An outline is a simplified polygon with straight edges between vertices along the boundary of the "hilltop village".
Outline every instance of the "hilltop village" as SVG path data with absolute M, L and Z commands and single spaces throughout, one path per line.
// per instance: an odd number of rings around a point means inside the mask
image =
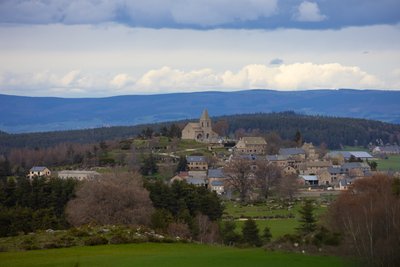
M 257 199 L 260 195 L 263 188 L 276 188 L 286 181 L 286 187 L 308 190 L 345 190 L 357 179 L 370 176 L 377 171 L 376 157 L 389 154 L 399 154 L 400 150 L 397 145 L 387 146 L 375 146 L 370 152 L 364 151 L 330 151 L 322 147 L 316 147 L 311 143 L 304 142 L 301 137 L 301 133 L 297 133 L 292 147 L 282 147 L 273 154 L 268 154 L 268 144 L 264 137 L 253 134 L 249 136 L 242 136 L 237 139 L 220 136 L 213 130 L 213 123 L 206 109 L 204 110 L 198 122 L 189 122 L 180 130 L 175 124 L 169 131 L 176 132 L 173 138 L 169 137 L 167 142 L 162 136 L 158 136 L 149 128 L 145 129 L 139 139 L 126 140 L 120 141 L 123 150 L 125 145 L 130 149 L 140 153 L 144 165 L 149 164 L 154 166 L 149 169 L 145 166 L 140 167 L 142 174 L 151 176 L 160 173 L 166 182 L 183 181 L 193 185 L 205 187 L 224 197 L 231 198 L 238 197 L 243 189 L 237 185 L 238 180 L 244 182 L 246 189 L 246 195 L 241 197 L 248 199 Z M 80 180 L 92 179 L 98 177 L 103 168 L 93 166 L 89 169 L 76 169 L 72 168 L 64 169 L 56 168 L 53 174 L 46 166 L 32 166 L 27 177 L 56 175 L 61 178 L 74 178 Z M 116 158 L 123 157 L 120 151 Z M 113 158 L 110 165 L 116 164 Z M 161 131 L 168 132 L 168 128 Z M 286 179 L 290 180 L 289 186 Z

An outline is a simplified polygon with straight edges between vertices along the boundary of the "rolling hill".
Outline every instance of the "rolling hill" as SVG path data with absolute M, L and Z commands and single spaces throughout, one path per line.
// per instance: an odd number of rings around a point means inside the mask
M 181 93 L 154 95 L 131 95 L 100 98 L 65 98 L 43 97 L 27 97 L 7 95 L 0 95 L 0 130 L 11 133 L 34 132 L 90 128 L 123 125 L 133 125 L 198 118 L 204 108 L 207 108 L 211 116 L 263 112 L 277 112 L 290 110 L 300 114 L 315 115 L 322 115 L 371 119 L 394 123 L 400 123 L 400 91 L 362 90 L 340 89 L 342 90 L 283 91 L 263 90 L 252 90 L 233 92 L 217 92 Z

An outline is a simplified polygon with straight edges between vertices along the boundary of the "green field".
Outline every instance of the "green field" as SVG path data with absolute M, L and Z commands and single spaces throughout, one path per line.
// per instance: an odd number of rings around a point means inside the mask
M 392 155 L 387 157 L 389 158 L 387 159 L 383 159 L 377 160 L 378 166 L 378 170 L 385 170 L 400 171 L 400 155 Z
M 236 231 L 240 234 L 244 221 L 239 218 L 254 218 L 261 234 L 263 230 L 267 226 L 271 229 L 272 239 L 276 239 L 286 234 L 294 234 L 299 224 L 299 215 L 298 211 L 301 206 L 300 202 L 295 203 L 291 208 L 284 207 L 277 203 L 276 204 L 250 205 L 245 206 L 232 202 L 225 202 L 225 215 L 235 220 L 237 227 Z M 317 218 L 325 213 L 327 209 L 326 206 L 318 205 L 315 206 L 315 213 L 314 213 Z M 286 216 L 292 214 L 295 218 L 284 218 L 262 219 L 259 217 L 266 216 Z
M 298 253 L 268 252 L 261 249 L 239 249 L 235 248 L 192 244 L 167 244 L 146 243 L 142 244 L 116 245 L 108 245 L 92 247 L 76 247 L 64 249 L 39 250 L 35 251 L 19 252 L 4 252 L 0 253 L 0 267 L 21 267 L 25 266 L 34 267 L 50 267 L 54 266 L 67 267 L 87 267 L 91 266 L 100 267 L 112 266 L 123 267 L 127 266 L 164 267 L 195 266 L 204 267 L 223 266 L 236 267 L 261 266 L 286 267 L 290 266 L 303 267 L 329 267 L 348 266 L 349 264 L 339 258 L 328 256 L 315 256 Z

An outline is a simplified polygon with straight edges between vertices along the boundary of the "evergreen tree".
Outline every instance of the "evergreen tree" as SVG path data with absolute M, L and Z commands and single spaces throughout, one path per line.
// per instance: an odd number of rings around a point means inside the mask
M 187 169 L 187 161 L 185 156 L 180 156 L 179 160 L 176 170 L 177 174 L 178 173 L 182 171 L 186 171 Z
M 154 154 L 149 154 L 149 156 L 145 157 L 144 158 L 142 164 L 140 168 L 140 171 L 142 175 L 152 175 L 158 172 L 158 167 L 156 161 L 156 160 L 153 155 Z
M 267 225 L 264 229 L 263 233 L 262 238 L 265 244 L 266 243 L 267 243 L 271 241 L 272 235 L 269 227 Z
M 303 205 L 299 211 L 300 215 L 301 215 L 300 222 L 300 227 L 296 230 L 302 235 L 306 235 L 315 231 L 317 226 L 316 223 L 316 219 L 314 215 L 314 209 L 315 209 L 313 205 L 315 203 L 311 200 L 306 198 Z
M 296 144 L 298 147 L 302 146 L 303 142 L 302 136 L 300 131 L 298 130 L 297 130 L 295 135 L 294 138 L 294 142 L 296 142 Z
M 244 224 L 243 228 L 242 229 L 243 241 L 248 244 L 254 246 L 261 246 L 262 244 L 262 242 L 259 235 L 259 230 L 255 221 L 251 219 L 248 219 Z
M 221 226 L 221 237 L 225 245 L 233 245 L 240 241 L 240 235 L 235 231 L 236 227 L 236 225 L 234 221 L 224 221 Z

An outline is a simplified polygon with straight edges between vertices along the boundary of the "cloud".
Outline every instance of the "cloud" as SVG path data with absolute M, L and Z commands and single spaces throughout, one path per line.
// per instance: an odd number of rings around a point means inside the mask
M 110 82 L 110 85 L 116 88 L 121 88 L 125 87 L 130 84 L 134 82 L 134 79 L 127 74 L 126 73 L 122 73 L 114 76 Z
M 284 63 L 284 62 L 283 60 L 279 58 L 276 58 L 272 60 L 268 63 L 271 65 L 280 65 Z
M 298 11 L 294 14 L 293 19 L 301 22 L 317 22 L 325 20 L 328 16 L 321 14 L 320 10 L 317 3 L 305 1 L 298 6 L 297 10 Z
M 244 0 L 240 1 L 222 0 L 206 0 L 202 1 L 187 1 L 183 4 L 174 5 L 171 12 L 175 21 L 180 24 L 191 24 L 203 26 L 211 26 L 222 25 L 227 23 L 249 21 L 254 21 L 261 17 L 268 17 L 274 14 L 277 9 L 277 0 Z
M 342 0 L 313 2 L 300 0 L 283 1 L 273 0 L 170 0 L 61 0 L 54 1 L 42 0 L 1 0 L 0 5 L 0 23 L 43 24 L 84 24 L 119 23 L 133 27 L 166 28 L 184 28 L 203 29 L 226 28 L 238 29 L 305 28 L 339 28 L 351 26 L 390 24 L 394 25 L 400 22 L 399 9 L 400 11 L 400 0 L 373 0 L 355 1 Z M 323 23 L 305 24 L 305 22 L 313 22 L 325 21 Z M 295 7 L 296 13 L 292 15 Z
M 2 90 L 9 89 L 15 91 L 29 89 L 29 93 L 38 93 L 46 95 L 69 96 L 86 96 L 95 93 L 102 95 L 112 95 L 124 93 L 131 94 L 139 93 L 143 94 L 177 92 L 190 92 L 195 91 L 218 90 L 269 89 L 286 90 L 313 89 L 360 88 L 360 89 L 390 87 L 390 85 L 386 85 L 376 77 L 363 71 L 359 67 L 351 66 L 344 66 L 338 63 L 322 64 L 316 64 L 306 63 L 283 64 L 275 66 L 256 64 L 247 65 L 236 71 L 228 70 L 221 72 L 217 72 L 209 68 L 185 71 L 165 66 L 161 68 L 148 71 L 135 80 L 133 76 L 123 73 L 110 76 L 95 76 L 86 74 L 76 70 L 71 71 L 64 74 L 53 74 L 48 71 L 26 75 L 0 73 L 0 83 Z

